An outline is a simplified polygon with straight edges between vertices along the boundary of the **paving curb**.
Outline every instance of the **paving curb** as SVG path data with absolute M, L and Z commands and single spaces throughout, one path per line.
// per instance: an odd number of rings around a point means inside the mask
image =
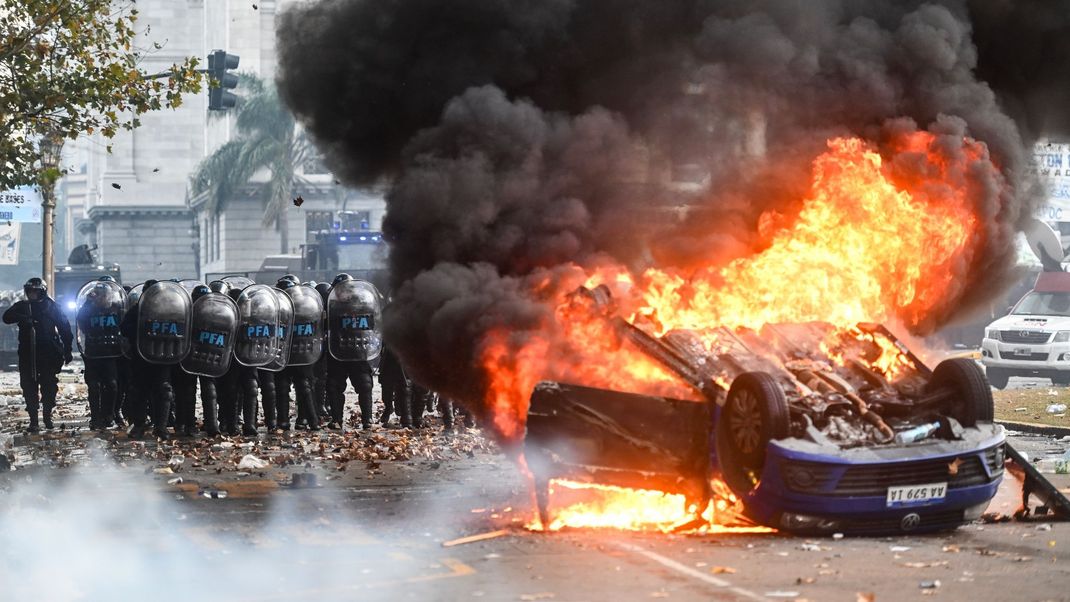
M 1054 437 L 1063 437 L 1070 436 L 1070 427 L 1053 426 L 1026 422 L 1022 422 L 1003 420 L 996 420 L 996 423 L 1004 426 L 1007 430 Z

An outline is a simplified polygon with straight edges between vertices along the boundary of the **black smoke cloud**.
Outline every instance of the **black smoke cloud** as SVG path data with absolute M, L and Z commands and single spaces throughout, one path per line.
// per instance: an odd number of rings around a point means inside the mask
M 1061 44 L 1052 51 L 1066 56 L 1065 45 L 1047 22 L 1038 23 L 1015 2 L 795 0 L 323 0 L 284 11 L 278 31 L 280 93 L 321 147 L 332 170 L 350 184 L 389 179 L 386 222 L 395 300 L 387 315 L 387 335 L 420 380 L 472 403 L 478 401 L 485 384 L 477 365 L 484 336 L 504 327 L 519 345 L 545 328 L 553 307 L 538 297 L 548 282 L 572 283 L 577 266 L 612 260 L 636 270 L 652 265 L 681 268 L 728 259 L 757 248 L 757 216 L 772 207 L 788 213 L 808 188 L 810 162 L 831 135 L 858 134 L 878 143 L 887 132 L 916 124 L 939 134 L 966 134 L 985 142 L 1007 181 L 994 187 L 988 173 L 976 176 L 975 213 L 983 218 L 974 253 L 956 268 L 962 287 L 922 327 L 931 329 L 988 298 L 1010 277 L 1015 227 L 1029 215 L 1037 190 L 1029 179 L 1025 138 L 1045 133 L 1043 117 L 1065 94 L 1060 86 L 1042 84 L 1051 53 L 1033 47 L 1032 30 Z M 1015 41 L 1003 40 L 1000 22 L 1015 26 Z M 1014 71 L 1014 53 L 1034 62 Z

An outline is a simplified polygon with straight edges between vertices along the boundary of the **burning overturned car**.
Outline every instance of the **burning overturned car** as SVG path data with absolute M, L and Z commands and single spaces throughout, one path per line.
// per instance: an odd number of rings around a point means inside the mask
M 615 314 L 609 288 L 579 289 L 569 300 L 601 315 L 624 345 L 632 345 L 686 382 L 696 395 L 690 400 L 544 381 L 536 386 L 528 409 L 524 454 L 534 479 L 541 523 L 551 525 L 551 482 L 561 480 L 681 494 L 697 523 L 714 519 L 702 513 L 737 507 L 745 518 L 765 526 L 801 533 L 841 532 L 867 534 L 934 531 L 954 528 L 981 515 L 1002 481 L 1004 458 L 1003 427 L 993 424 L 992 392 L 981 368 L 970 359 L 947 359 L 931 370 L 884 327 L 865 323 L 846 330 L 824 323 L 768 324 L 758 330 L 722 327 L 703 330 L 671 330 L 658 338 Z

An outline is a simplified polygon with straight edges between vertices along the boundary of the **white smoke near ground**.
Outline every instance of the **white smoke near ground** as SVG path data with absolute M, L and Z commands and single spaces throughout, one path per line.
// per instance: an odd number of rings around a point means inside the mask
M 442 565 L 439 541 L 479 527 L 463 521 L 442 521 L 412 496 L 401 496 L 388 486 L 362 503 L 347 496 L 345 487 L 269 491 L 269 495 L 238 499 L 210 499 L 193 488 L 183 493 L 163 481 L 179 475 L 153 475 L 151 465 L 120 465 L 93 444 L 86 465 L 63 470 L 29 468 L 2 475 L 0 485 L 0 599 L 49 601 L 150 599 L 158 601 L 212 599 L 243 600 L 341 599 L 394 599 L 425 590 L 416 586 L 451 576 L 452 566 Z M 437 482 L 430 489 L 437 501 L 489 492 L 484 507 L 497 502 L 496 488 Z M 382 520 L 390 514 L 398 514 L 395 523 Z

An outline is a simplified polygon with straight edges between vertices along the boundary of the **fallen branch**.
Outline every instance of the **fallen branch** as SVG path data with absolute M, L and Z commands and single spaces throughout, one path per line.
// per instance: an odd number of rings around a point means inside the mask
M 472 543 L 502 537 L 510 534 L 510 530 L 502 529 L 500 530 L 492 531 L 459 538 L 443 542 L 441 547 L 450 547 Z

